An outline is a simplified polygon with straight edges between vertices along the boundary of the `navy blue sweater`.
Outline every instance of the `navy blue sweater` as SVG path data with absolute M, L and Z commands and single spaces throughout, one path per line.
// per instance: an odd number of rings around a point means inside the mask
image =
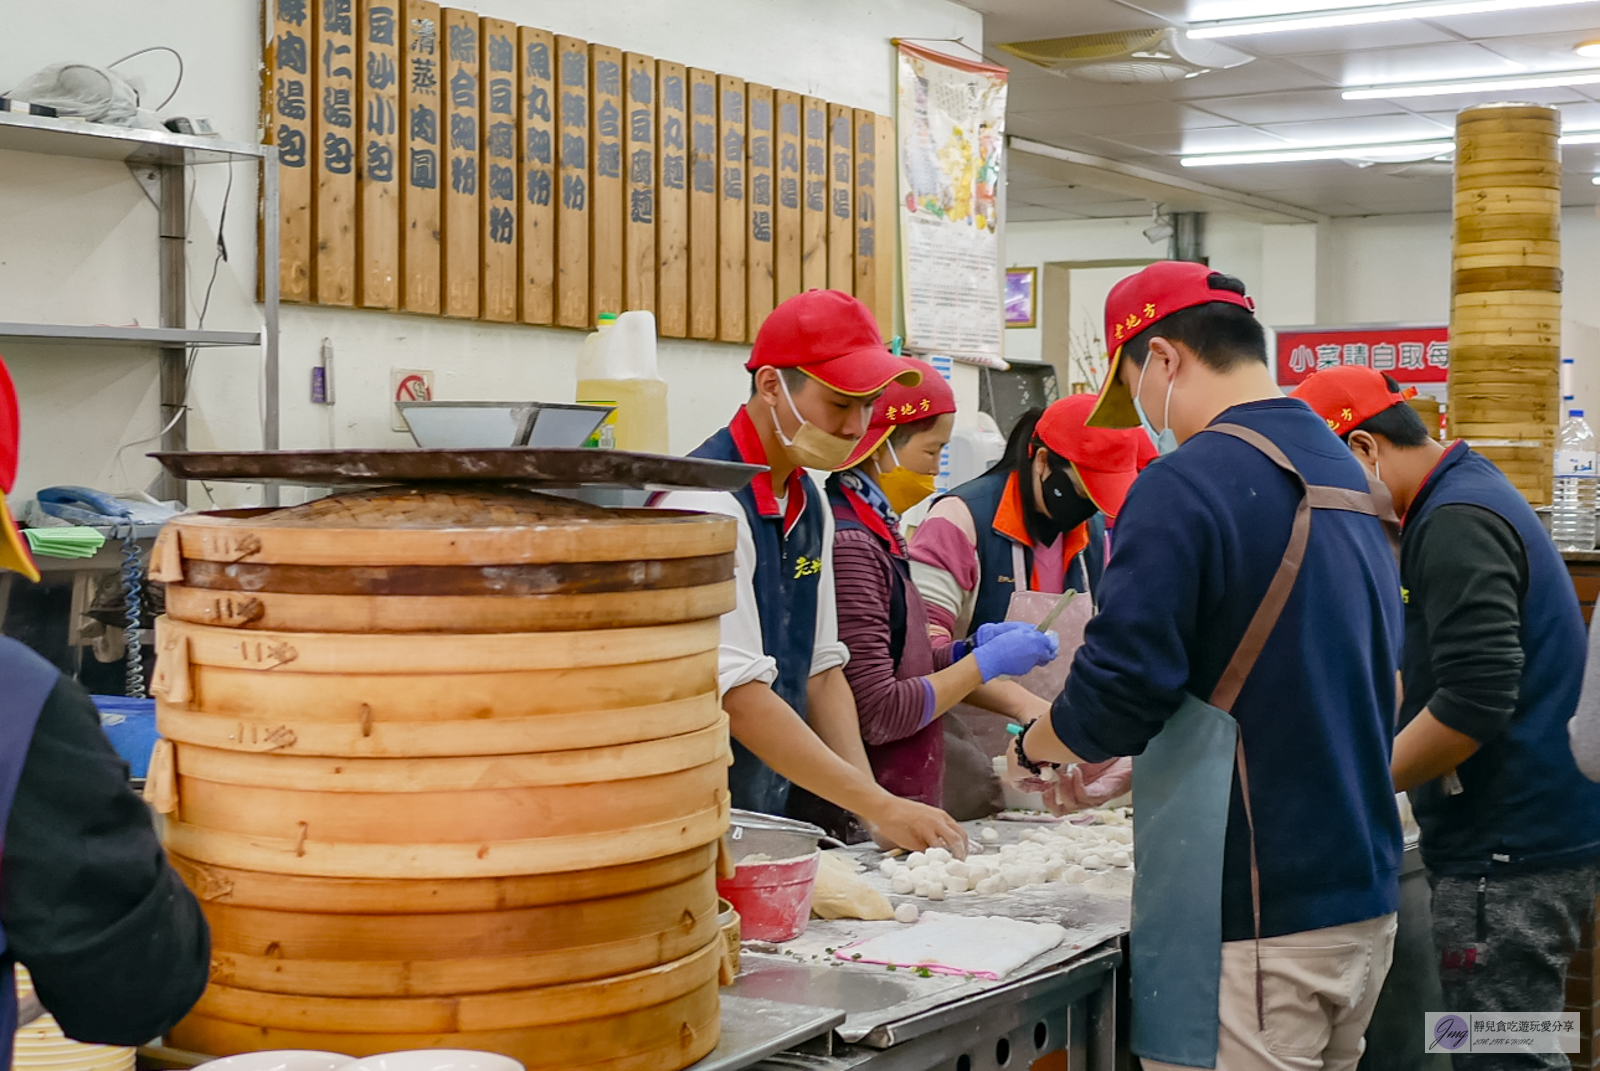
M 1376 518 L 1344 511 L 1316 510 L 1306 558 L 1282 616 L 1232 710 L 1241 727 L 1250 772 L 1261 876 L 1262 934 L 1270 937 L 1363 920 L 1396 911 L 1401 838 L 1389 769 L 1403 613 L 1396 561 Z M 1102 577 L 1099 613 L 1091 622 L 1051 716 L 1056 733 L 1075 753 L 1090 761 L 1140 753 L 1189 693 L 1207 701 L 1282 560 L 1298 495 L 1294 481 L 1254 448 L 1227 435 L 1197 435 L 1139 476 L 1119 517 L 1113 555 Z M 1304 403 L 1286 398 L 1236 405 L 1215 420 L 1253 428 L 1279 445 L 1309 482 L 1366 490 L 1363 471 L 1345 447 Z M 1224 860 L 1223 940 L 1241 940 L 1252 936 L 1248 834 L 1238 781 L 1235 776 Z

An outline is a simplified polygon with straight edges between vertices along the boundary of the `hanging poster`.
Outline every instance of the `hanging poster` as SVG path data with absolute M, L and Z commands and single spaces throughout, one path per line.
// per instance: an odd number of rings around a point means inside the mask
M 1297 385 L 1318 369 L 1343 365 L 1367 366 L 1385 372 L 1402 384 L 1446 383 L 1449 369 L 1448 327 L 1442 326 L 1389 325 L 1360 327 L 1301 327 L 1276 329 L 1278 383 L 1285 387 Z
M 920 351 L 946 353 L 965 361 L 1001 368 L 1003 325 L 997 220 L 1008 72 L 1005 68 L 967 61 L 901 42 L 898 46 L 898 117 L 902 271 L 907 346 Z

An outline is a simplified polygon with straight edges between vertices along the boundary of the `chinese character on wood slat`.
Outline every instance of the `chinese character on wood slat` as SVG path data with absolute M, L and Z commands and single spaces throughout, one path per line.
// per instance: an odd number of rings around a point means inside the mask
M 391 309 L 399 307 L 400 259 L 400 195 L 397 162 L 399 158 L 400 33 L 396 7 L 400 0 L 360 0 L 358 15 L 359 52 L 356 77 L 359 83 L 357 112 L 361 125 L 357 142 L 358 199 L 356 257 L 357 302 L 364 307 Z
M 774 307 L 773 253 L 774 237 L 774 103 L 772 89 L 751 82 L 746 88 L 747 112 L 747 174 L 748 228 L 746 236 L 747 290 L 746 339 L 752 342 L 762 323 Z
M 519 29 L 522 101 L 519 118 L 522 172 L 520 204 L 521 274 L 520 317 L 527 324 L 549 324 L 555 319 L 555 209 L 556 195 L 554 102 L 558 99 L 554 84 L 554 36 L 545 31 L 523 27 Z
M 589 307 L 589 225 L 589 59 L 587 43 L 574 37 L 556 36 L 558 97 L 557 111 L 557 159 L 559 183 L 556 236 L 556 288 L 557 324 L 582 328 L 590 326 Z
M 401 211 L 402 308 L 410 312 L 438 314 L 441 308 L 440 272 L 441 268 L 440 131 L 442 58 L 439 5 L 429 0 L 404 0 L 404 24 L 400 63 L 402 128 Z
M 718 76 L 719 113 L 718 138 L 719 157 L 717 181 L 719 208 L 719 338 L 724 341 L 743 342 L 745 338 L 746 302 L 745 230 L 747 226 L 745 168 L 745 84 L 741 78 Z
M 519 285 L 518 254 L 518 132 L 517 121 L 519 92 L 517 27 L 510 21 L 486 18 L 480 21 L 481 124 L 480 163 L 482 174 L 480 201 L 481 217 L 480 247 L 482 319 L 509 323 L 517 319 Z
M 624 241 L 624 302 L 628 310 L 654 310 L 656 306 L 655 111 L 655 62 L 649 57 L 628 52 L 624 57 L 626 114 L 626 148 L 623 159 L 626 175 Z
M 622 54 L 617 48 L 591 44 L 591 101 L 593 153 L 591 192 L 591 319 L 604 312 L 617 313 L 623 312 L 623 139 Z
M 827 104 L 820 99 L 808 96 L 802 98 L 803 121 L 802 126 L 802 201 L 801 224 L 802 289 L 823 289 L 828 287 L 828 268 L 827 249 L 828 227 Z
M 898 191 L 897 158 L 894 121 L 890 117 L 879 115 L 874 118 L 876 170 L 875 244 L 876 254 L 874 265 L 876 276 L 873 307 L 883 337 L 887 340 L 895 334 L 895 313 L 896 301 L 895 284 L 898 255 Z
M 658 331 L 665 337 L 686 337 L 688 333 L 688 241 L 689 225 L 687 184 L 688 164 L 687 70 L 683 65 L 659 60 L 656 65 L 658 106 L 657 119 L 658 141 L 657 204 L 657 309 Z
M 854 163 L 854 295 L 873 311 L 882 332 L 884 327 L 878 306 L 876 259 L 878 249 L 875 223 L 877 168 L 874 113 L 858 109 L 853 112 L 855 146 Z
M 716 76 L 708 71 L 690 69 L 689 77 L 689 336 L 702 339 L 716 339 L 718 324 L 717 290 L 719 205 L 717 199 L 717 170 L 718 166 Z
M 448 149 L 448 182 L 443 186 L 442 231 L 443 255 L 443 312 L 445 316 L 471 318 L 480 314 L 479 199 L 480 42 L 477 16 L 467 11 L 443 8 L 446 136 Z
M 315 27 L 304 0 L 276 5 L 272 39 L 266 51 L 265 66 L 267 73 L 265 90 L 266 140 L 278 148 L 280 166 L 279 249 L 280 294 L 283 301 L 309 301 L 311 297 L 310 265 L 312 249 L 311 203 L 313 187 L 311 161 L 308 154 L 312 130 L 312 55 Z
M 852 110 L 844 106 L 829 104 L 829 168 L 828 287 L 851 294 L 854 290 L 854 274 L 853 149 L 854 135 Z
M 802 216 L 801 205 L 802 103 L 800 94 L 780 90 L 775 93 L 777 122 L 777 152 L 775 174 L 776 221 L 774 255 L 775 302 L 780 303 L 798 294 L 802 288 Z
M 354 0 L 315 0 L 313 7 L 316 30 L 314 40 L 316 104 L 313 127 L 316 191 L 312 209 L 315 244 L 312 291 L 317 304 L 347 306 L 354 304 L 355 237 L 356 41 L 354 30 Z

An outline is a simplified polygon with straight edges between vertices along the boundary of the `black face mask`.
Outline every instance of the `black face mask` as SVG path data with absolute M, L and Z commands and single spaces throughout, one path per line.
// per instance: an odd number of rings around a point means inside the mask
M 1094 516 L 1099 510 L 1093 502 L 1079 493 L 1071 480 L 1068 470 L 1051 465 L 1049 475 L 1041 481 L 1046 514 L 1051 525 L 1061 534 L 1068 533 Z

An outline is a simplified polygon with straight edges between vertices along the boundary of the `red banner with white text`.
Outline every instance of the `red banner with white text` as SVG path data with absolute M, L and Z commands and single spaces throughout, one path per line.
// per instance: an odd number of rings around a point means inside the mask
M 1442 383 L 1446 381 L 1449 367 L 1448 329 L 1444 326 L 1431 327 L 1381 327 L 1284 329 L 1276 332 L 1278 383 L 1285 387 L 1297 385 L 1316 369 L 1341 365 L 1367 366 L 1387 373 L 1403 384 Z

